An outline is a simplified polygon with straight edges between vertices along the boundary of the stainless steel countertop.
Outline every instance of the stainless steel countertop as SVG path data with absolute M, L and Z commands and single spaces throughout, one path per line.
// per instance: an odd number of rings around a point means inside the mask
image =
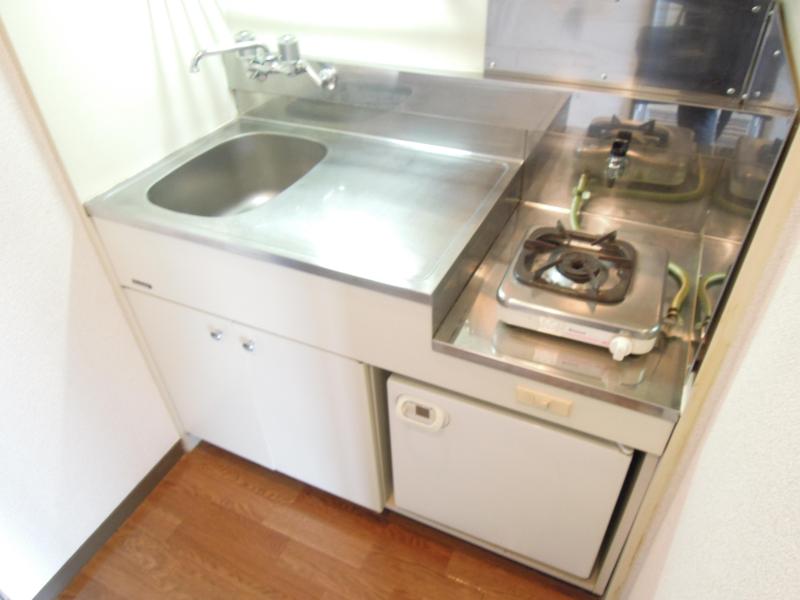
M 607 349 L 508 326 L 497 319 L 497 290 L 509 264 L 527 232 L 533 227 L 552 226 L 558 219 L 567 224 L 569 215 L 563 208 L 526 202 L 519 207 L 435 335 L 434 349 L 526 377 L 676 422 L 682 410 L 683 389 L 688 371 L 694 319 L 693 290 L 684 306 L 679 324 L 668 337 L 661 336 L 654 350 L 643 356 L 630 356 L 619 362 L 613 360 Z M 702 237 L 698 234 L 667 229 L 603 216 L 583 214 L 585 230 L 596 233 L 619 229 L 621 239 L 661 246 L 668 251 L 671 259 L 687 269 L 694 284 L 702 254 L 704 273 L 719 269 L 730 257 L 731 241 Z M 664 310 L 678 285 L 669 279 Z
M 486 221 L 496 222 L 496 230 L 487 239 L 484 252 L 514 206 L 507 207 L 501 219 L 490 216 L 505 194 L 522 164 L 521 159 L 483 155 L 460 149 L 251 118 L 242 118 L 198 140 L 86 204 L 89 215 L 145 228 L 290 266 L 430 304 L 436 291 L 455 287 L 446 280 L 456 271 L 465 283 L 464 269 L 455 268 Z M 152 204 L 147 198 L 148 189 L 167 174 L 194 157 L 227 140 L 253 131 L 295 136 L 321 142 L 328 153 L 306 176 L 257 209 L 231 216 L 205 217 L 175 212 Z
M 524 234 L 533 226 L 550 226 L 568 219 L 566 207 L 524 201 L 513 214 L 521 192 L 522 158 L 488 155 L 460 148 L 245 116 L 169 156 L 85 205 L 90 215 L 168 234 L 432 305 L 433 349 L 673 421 L 679 417 L 691 351 L 695 307 L 687 301 L 679 326 L 649 354 L 615 362 L 605 349 L 506 326 L 496 319 L 496 290 Z M 248 212 L 222 217 L 202 217 L 171 211 L 153 204 L 146 199 L 149 188 L 174 169 L 222 142 L 255 131 L 312 139 L 326 146 L 327 156 L 298 181 L 262 206 Z M 704 236 L 700 232 L 646 224 L 602 212 L 603 204 L 595 201 L 582 215 L 586 231 L 603 232 L 619 228 L 622 238 L 661 246 L 697 280 L 702 256 L 702 273 L 725 270 L 738 243 Z M 562 195 L 554 182 L 567 182 L 572 162 L 560 159 L 555 168 L 529 169 L 524 195 L 546 191 L 548 202 Z M 546 190 L 536 183 L 543 179 Z

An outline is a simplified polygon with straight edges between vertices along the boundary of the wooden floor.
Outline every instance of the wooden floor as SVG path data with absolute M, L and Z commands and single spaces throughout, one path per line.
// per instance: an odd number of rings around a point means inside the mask
M 71 583 L 62 598 L 184 598 L 188 599 L 289 598 L 336 600 L 375 599 L 588 599 L 596 597 L 388 511 L 379 516 L 203 443 L 180 461 L 132 516 Z

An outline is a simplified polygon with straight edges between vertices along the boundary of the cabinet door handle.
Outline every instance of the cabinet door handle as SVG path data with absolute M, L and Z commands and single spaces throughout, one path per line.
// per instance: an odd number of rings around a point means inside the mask
M 220 341 L 223 337 L 223 331 L 219 329 L 214 329 L 210 331 L 210 336 L 213 340 L 218 341 Z
M 254 352 L 255 348 L 255 344 L 254 341 L 250 340 L 244 340 L 242 343 L 242 348 L 246 351 L 250 352 Z

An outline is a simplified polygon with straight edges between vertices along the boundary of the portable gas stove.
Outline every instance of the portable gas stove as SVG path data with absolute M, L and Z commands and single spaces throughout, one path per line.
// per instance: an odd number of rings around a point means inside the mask
M 621 360 L 629 354 L 644 354 L 653 349 L 661 327 L 666 275 L 668 267 L 668 254 L 663 248 L 618 240 L 616 231 L 599 236 L 579 231 L 566 230 L 559 222 L 557 227 L 538 228 L 529 232 L 506 273 L 497 293 L 500 320 L 510 325 L 608 348 L 615 360 Z

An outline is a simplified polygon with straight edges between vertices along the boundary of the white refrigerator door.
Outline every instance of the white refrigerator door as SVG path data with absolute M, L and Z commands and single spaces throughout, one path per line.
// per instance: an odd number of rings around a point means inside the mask
M 387 383 L 395 502 L 398 507 L 490 543 L 583 578 L 589 578 L 632 458 L 615 445 L 565 430 L 392 375 Z

